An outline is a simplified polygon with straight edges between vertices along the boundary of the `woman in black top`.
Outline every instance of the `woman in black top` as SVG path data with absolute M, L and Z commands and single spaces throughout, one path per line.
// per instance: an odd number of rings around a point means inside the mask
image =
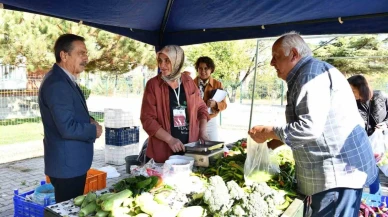
M 386 95 L 382 92 L 378 90 L 374 91 L 370 88 L 366 79 L 361 75 L 356 75 L 349 78 L 348 77 L 348 81 L 351 87 L 357 102 L 357 105 L 360 113 L 365 122 L 365 128 L 367 132 L 368 136 L 372 135 L 376 128 L 381 128 L 379 127 L 387 126 L 388 120 L 388 103 Z
M 379 91 L 373 91 L 369 86 L 367 81 L 364 76 L 360 75 L 356 75 L 347 79 L 352 89 L 354 95 L 357 102 L 358 109 L 365 123 L 365 129 L 368 135 L 369 136 L 373 134 L 376 128 L 386 127 L 388 120 L 388 102 L 387 98 L 383 92 Z M 380 194 L 380 188 L 379 177 L 377 177 L 376 181 L 371 185 L 369 187 L 371 194 Z M 380 157 L 379 155 L 374 157 Z

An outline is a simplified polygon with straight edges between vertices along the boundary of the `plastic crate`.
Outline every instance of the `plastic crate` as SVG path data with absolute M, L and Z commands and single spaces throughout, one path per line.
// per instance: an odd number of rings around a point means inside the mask
M 137 126 L 132 126 L 134 127 L 130 127 L 122 128 L 118 129 L 105 127 L 105 144 L 107 145 L 120 146 L 130 145 L 129 144 L 139 143 L 139 127 Z
M 34 192 L 34 190 L 25 193 L 19 194 L 17 188 L 14 192 L 13 203 L 14 201 L 14 217 L 43 217 L 44 215 L 44 210 L 46 206 L 50 205 L 55 203 L 55 201 L 51 202 L 49 197 L 46 197 L 44 201 L 44 205 L 42 205 L 35 203 L 31 201 L 26 198 L 28 195 L 32 195 Z M 44 180 L 43 182 L 42 180 L 41 185 L 45 184 Z
M 117 109 L 107 108 L 105 109 L 104 110 L 104 126 L 110 128 L 122 128 L 132 126 L 134 125 L 133 117 L 132 112 L 121 109 Z
M 101 171 L 94 169 L 89 169 L 87 173 L 87 176 L 84 190 L 84 194 L 86 194 L 91 191 L 101 190 L 102 189 L 106 188 L 106 183 L 107 173 L 103 171 Z M 48 176 L 46 176 L 46 182 L 50 184 L 50 180 Z
M 126 163 L 125 158 L 126 156 L 133 155 L 137 155 L 139 152 L 139 143 L 135 144 L 134 144 L 123 146 L 119 146 L 105 145 L 105 163 L 109 164 L 118 165 L 122 165 Z
M 362 200 L 365 200 L 366 204 L 370 206 L 378 207 L 379 206 L 384 202 L 388 204 L 388 198 L 387 196 L 377 195 L 365 193 L 363 193 L 362 196 Z

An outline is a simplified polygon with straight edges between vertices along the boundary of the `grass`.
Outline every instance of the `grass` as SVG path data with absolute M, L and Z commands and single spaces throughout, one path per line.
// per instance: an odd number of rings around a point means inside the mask
M 22 119 L 18 118 L 14 119 L 10 119 L 0 120 L 0 126 L 17 125 L 25 123 L 39 123 L 41 122 L 41 118 L 39 117 L 36 117 L 32 118 L 24 118 Z
M 19 124 L 9 125 L 3 126 L 5 125 L 0 125 L 0 145 L 12 144 L 17 143 L 22 143 L 37 140 L 42 140 L 43 138 L 43 127 L 42 123 L 23 123 Z
M 34 117 L 36 118 L 14 119 L 0 120 L 0 145 L 5 145 L 9 144 L 22 143 L 37 140 L 43 140 L 43 126 L 40 117 Z M 101 112 L 90 112 L 90 114 L 97 122 L 102 123 L 104 122 L 104 114 Z

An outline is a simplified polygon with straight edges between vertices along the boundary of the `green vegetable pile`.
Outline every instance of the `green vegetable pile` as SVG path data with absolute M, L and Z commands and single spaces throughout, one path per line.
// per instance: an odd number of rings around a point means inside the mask
M 168 187 L 163 187 L 156 191 L 152 194 L 147 192 L 134 196 L 130 190 L 126 189 L 116 193 L 107 193 L 97 196 L 95 192 L 90 192 L 86 195 L 80 196 L 74 199 L 74 204 L 81 207 L 81 208 L 78 214 L 81 217 L 85 216 L 108 217 L 132 217 L 130 216 L 139 217 L 163 217 L 188 216 L 186 215 L 180 215 L 179 212 L 187 212 L 186 208 L 183 207 L 173 210 L 169 204 L 165 202 L 170 201 L 179 200 L 179 195 Z M 199 213 L 205 213 L 205 209 L 201 207 L 199 208 L 190 208 L 190 212 Z M 187 204 L 187 201 L 183 202 Z
M 265 182 L 272 188 L 276 190 L 284 190 L 288 196 L 295 198 L 297 195 L 296 191 L 297 189 L 297 184 L 295 176 L 295 164 L 292 153 L 291 149 L 282 149 L 277 152 L 277 159 L 279 164 L 280 172 L 274 175 L 269 174 L 263 171 L 258 171 L 252 174 L 248 178 L 257 182 Z M 234 154 L 218 159 L 214 164 L 207 168 L 200 168 L 196 174 L 199 176 L 204 175 L 205 177 L 209 177 L 217 175 L 222 177 L 222 179 L 226 182 L 233 180 L 241 187 L 245 187 L 244 172 L 244 164 L 246 159 L 246 155 L 245 150 L 242 146 L 246 140 L 242 139 L 237 141 L 232 149 Z
M 214 166 L 212 165 L 211 167 L 205 168 L 200 168 L 197 173 L 199 175 L 203 175 L 207 177 L 217 175 L 222 177 L 224 181 L 228 182 L 229 181 L 233 180 L 237 182 L 240 186 L 243 186 L 245 182 L 244 179 L 244 163 L 246 159 L 246 154 L 236 154 L 236 155 L 224 157 L 225 158 L 220 158 L 215 162 Z
M 288 196 L 292 197 L 296 197 L 297 195 L 296 191 L 297 187 L 297 183 L 295 175 L 295 163 L 293 158 L 292 151 L 288 149 L 283 149 L 277 153 L 278 160 L 280 169 L 280 173 L 274 175 L 271 180 L 270 180 L 266 183 L 272 188 L 278 190 L 284 190 L 287 194 Z
M 132 177 L 120 180 L 119 182 L 113 185 L 114 192 L 119 192 L 125 189 L 131 190 L 132 191 L 134 195 L 138 195 L 144 192 L 148 192 L 149 191 L 156 186 L 157 186 L 158 182 L 161 182 L 157 176 L 152 176 L 148 177 L 142 176 L 134 176 L 136 177 Z

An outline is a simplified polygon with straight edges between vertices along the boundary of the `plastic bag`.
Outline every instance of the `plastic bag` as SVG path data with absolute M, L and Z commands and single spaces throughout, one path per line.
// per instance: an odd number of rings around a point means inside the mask
M 273 175 L 280 172 L 279 166 L 277 161 L 276 156 L 272 155 L 268 147 L 266 142 L 259 144 L 254 141 L 250 136 L 248 136 L 247 143 L 247 158 L 244 165 L 244 176 L 246 184 L 249 185 L 253 182 L 267 182 L 271 179 Z
M 369 140 L 371 144 L 372 150 L 375 155 L 378 159 L 377 164 L 380 169 L 385 175 L 386 176 L 388 176 L 388 131 L 385 127 L 385 129 L 376 129 L 374 133 L 369 137 Z
M 378 155 L 381 156 L 385 153 L 386 149 L 385 147 L 386 141 L 386 135 L 384 135 L 384 130 L 378 129 L 376 129 L 373 134 L 369 137 L 369 139 L 372 149 L 373 153 Z
M 55 204 L 55 199 L 54 188 L 52 184 L 45 184 L 38 186 L 35 190 L 33 196 L 33 201 L 41 205 L 44 205 L 44 201 L 46 197 L 49 199 L 49 204 Z

